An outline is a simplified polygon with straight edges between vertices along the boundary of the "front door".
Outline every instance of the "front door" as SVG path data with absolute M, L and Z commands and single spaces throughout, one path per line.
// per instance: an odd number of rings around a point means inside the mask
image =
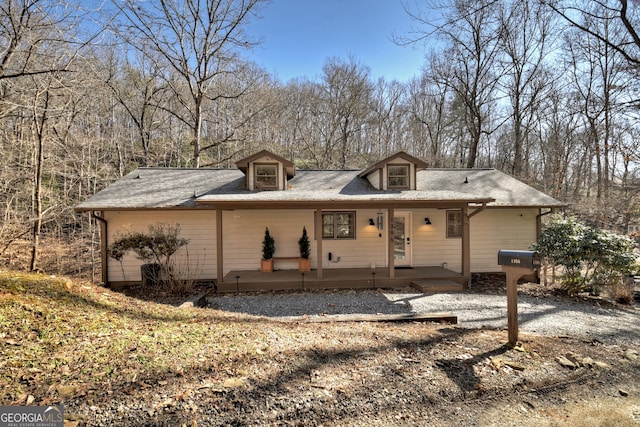
M 393 220 L 394 252 L 394 265 L 397 267 L 406 267 L 411 266 L 411 212 L 395 212 Z

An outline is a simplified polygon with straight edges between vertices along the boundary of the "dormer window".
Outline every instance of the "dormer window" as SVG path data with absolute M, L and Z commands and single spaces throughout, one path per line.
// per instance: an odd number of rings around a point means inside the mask
M 295 165 L 291 162 L 266 150 L 263 150 L 258 153 L 237 161 L 236 165 L 245 175 L 245 185 L 247 190 L 271 190 L 284 191 L 287 187 L 287 181 L 291 179 L 295 176 Z
M 371 166 L 359 174 L 359 177 L 367 179 L 374 189 L 381 190 L 417 190 L 417 172 L 427 168 L 427 163 L 404 152 L 399 153 L 382 160 Z
M 278 181 L 277 178 L 278 164 L 255 164 L 255 175 L 254 173 L 255 181 L 255 189 L 268 189 L 270 190 L 277 189 L 277 185 Z
M 388 167 L 388 189 L 409 189 L 409 165 L 393 165 L 389 164 Z

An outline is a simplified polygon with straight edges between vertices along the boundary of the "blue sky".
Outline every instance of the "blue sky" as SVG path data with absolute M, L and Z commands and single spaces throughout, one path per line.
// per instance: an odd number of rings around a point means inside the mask
M 347 61 L 350 54 L 360 63 L 371 68 L 371 78 L 384 77 L 388 80 L 397 80 L 404 82 L 419 74 L 424 61 L 424 47 L 398 47 L 391 39 L 392 33 L 407 34 L 411 28 L 412 22 L 404 10 L 400 0 L 273 0 L 263 6 L 260 19 L 251 22 L 247 30 L 250 36 L 261 40 L 262 44 L 247 53 L 248 57 L 276 76 L 284 83 L 293 78 L 302 77 L 317 80 L 322 74 L 322 66 L 329 57 L 337 57 Z

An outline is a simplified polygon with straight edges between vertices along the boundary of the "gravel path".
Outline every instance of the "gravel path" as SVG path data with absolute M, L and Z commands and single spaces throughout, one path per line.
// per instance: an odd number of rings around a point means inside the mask
M 220 310 L 267 317 L 277 320 L 324 316 L 329 318 L 337 314 L 384 314 L 450 312 L 458 316 L 458 326 L 466 328 L 507 328 L 507 305 L 506 296 L 472 292 L 427 294 L 404 291 L 359 291 L 347 291 L 245 295 L 222 295 L 209 298 L 210 306 Z M 587 304 L 554 297 L 544 298 L 520 295 L 518 299 L 519 331 L 549 336 L 559 335 L 576 337 L 610 343 L 640 342 L 640 309 L 631 307 L 623 309 Z

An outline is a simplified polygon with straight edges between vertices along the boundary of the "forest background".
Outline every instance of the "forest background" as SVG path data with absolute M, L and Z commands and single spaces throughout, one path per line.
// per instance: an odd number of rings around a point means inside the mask
M 456 0 L 403 3 L 416 26 L 410 33 L 392 35 L 396 43 L 424 49 L 425 64 L 418 76 L 407 82 L 372 79 L 370 69 L 355 56 L 327 58 L 318 78 L 301 77 L 285 83 L 246 58 L 256 43 L 244 29 L 269 3 L 263 0 L 116 0 L 110 1 L 0 0 L 0 263 L 7 267 L 99 278 L 99 229 L 88 214 L 74 212 L 75 205 L 137 167 L 233 167 L 236 160 L 265 148 L 306 169 L 359 169 L 400 150 L 425 160 L 433 168 L 497 168 L 569 204 L 573 213 L 589 224 L 623 233 L 638 220 L 640 133 L 639 111 L 640 103 L 640 2 L 623 0 Z M 435 9 L 443 19 L 437 23 L 429 21 Z

